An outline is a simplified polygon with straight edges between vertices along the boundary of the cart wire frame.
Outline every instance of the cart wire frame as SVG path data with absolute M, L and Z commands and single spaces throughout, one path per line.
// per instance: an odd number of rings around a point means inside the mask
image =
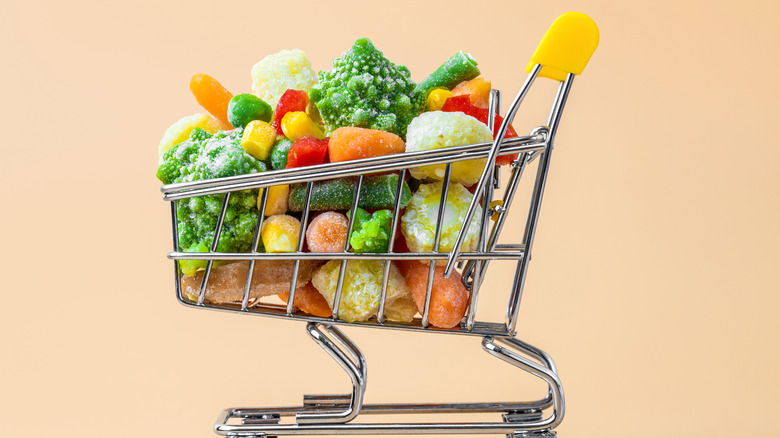
M 177 300 L 186 306 L 307 321 L 306 332 L 344 369 L 353 384 L 349 394 L 304 395 L 302 406 L 259 408 L 233 408 L 222 411 L 214 425 L 214 431 L 223 436 L 268 437 L 287 435 L 352 435 L 503 434 L 511 438 L 552 438 L 565 413 L 564 394 L 555 363 L 545 351 L 515 338 L 518 314 L 556 134 L 575 75 L 581 74 L 599 43 L 597 24 L 583 13 L 571 12 L 560 15 L 545 35 L 525 69 L 529 74 L 513 100 L 497 132 L 493 132 L 502 99 L 498 90 L 490 90 L 488 123 L 495 140 L 481 143 L 215 179 L 163 185 L 163 199 L 171 202 L 173 249 L 167 256 L 173 260 Z M 367 363 L 361 350 L 337 327 L 341 325 L 481 336 L 484 351 L 544 381 L 548 393 L 538 400 L 523 402 L 465 403 L 363 404 L 367 381 Z M 388 252 L 377 254 L 352 254 L 348 237 L 341 253 L 304 253 L 305 231 L 310 216 L 312 191 L 316 182 L 353 176 L 355 182 L 351 210 L 356 211 L 365 174 L 398 171 Z M 232 192 L 285 184 L 306 184 L 296 252 L 270 254 L 257 251 L 268 198 L 268 190 L 262 191 L 251 253 L 217 252 L 218 244 Z M 432 252 L 393 252 L 404 182 L 409 168 L 445 164 Z M 368 321 L 348 322 L 338 317 L 348 260 L 380 260 L 384 265 L 377 315 Z M 418 260 L 429 265 L 422 315 L 407 324 L 387 320 L 385 307 L 392 260 Z M 316 317 L 295 311 L 294 305 L 301 260 L 341 260 L 331 318 Z M 183 252 L 179 246 L 176 201 L 202 195 L 222 195 L 222 202 L 209 252 L 199 253 Z M 439 251 L 445 207 L 453 163 L 477 159 L 486 161 L 452 250 Z M 462 272 L 461 280 L 470 293 L 466 313 L 459 325 L 446 330 L 428 324 L 435 268 L 440 261 L 444 266 L 443 275 L 448 278 L 456 267 Z M 503 322 L 476 320 L 478 295 L 491 260 L 508 260 L 517 263 Z M 522 137 L 506 138 L 507 130 L 528 91 L 538 76 L 560 81 L 546 123 Z M 287 305 L 250 300 L 251 280 L 258 260 L 285 260 L 293 262 Z M 205 300 L 214 261 L 249 261 L 241 303 L 215 304 Z M 522 239 L 516 244 L 497 243 L 525 168 L 538 158 Z M 419 422 L 357 422 L 361 414 L 447 414 L 499 413 L 501 421 Z M 179 266 L 180 260 L 203 260 L 207 261 L 197 296 L 184 297 Z M 511 165 L 511 173 L 500 203 L 492 202 L 500 180 L 499 167 L 494 165 L 499 155 L 519 154 Z M 478 236 L 475 250 L 462 248 L 473 220 L 477 220 Z M 353 229 L 355 215 L 350 216 L 347 230 Z M 496 219 L 491 229 L 489 218 Z

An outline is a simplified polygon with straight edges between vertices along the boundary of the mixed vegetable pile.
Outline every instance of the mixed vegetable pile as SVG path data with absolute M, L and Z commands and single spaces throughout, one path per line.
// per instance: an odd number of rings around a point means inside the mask
M 367 39 L 358 39 L 349 50 L 333 61 L 333 69 L 315 74 L 306 55 L 298 49 L 282 51 L 261 60 L 252 68 L 252 92 L 234 95 L 213 78 L 202 73 L 191 78 L 190 89 L 205 112 L 180 119 L 168 129 L 159 145 L 160 160 L 157 177 L 165 184 L 186 182 L 456 146 L 489 141 L 494 139 L 487 125 L 490 82 L 482 77 L 473 57 L 460 51 L 416 85 L 406 66 L 393 64 Z M 356 178 L 342 178 L 315 182 L 310 195 L 310 216 L 302 250 L 323 253 L 342 252 L 347 246 L 354 253 L 383 253 L 390 250 L 393 216 L 399 173 L 366 175 L 362 181 L 357 211 L 351 211 Z M 220 252 L 250 252 L 265 189 L 267 194 L 258 252 L 297 252 L 307 186 L 300 183 L 232 193 L 216 250 Z M 402 183 L 400 221 L 393 252 L 432 252 L 445 171 L 444 164 L 410 168 L 410 177 Z M 347 261 L 338 316 L 345 321 L 365 321 L 378 313 L 385 263 L 363 259 Z M 390 263 L 385 310 L 386 319 L 407 322 L 423 310 L 429 267 L 415 260 Z M 214 194 L 177 201 L 178 240 L 184 252 L 209 252 L 224 194 Z M 452 167 L 438 251 L 451 251 L 473 196 L 469 188 L 477 183 L 486 161 L 482 159 L 458 162 Z M 469 294 L 456 271 L 450 278 L 443 278 L 441 265 L 435 271 L 428 321 L 434 326 L 449 328 L 459 324 L 465 313 Z M 296 291 L 295 306 L 304 312 L 318 316 L 331 316 L 341 261 L 333 260 L 323 264 Z M 463 251 L 475 251 L 481 215 L 478 210 L 469 226 Z M 179 262 L 182 275 L 189 278 L 205 268 L 207 262 L 188 260 Z M 496 164 L 510 164 L 516 156 L 501 156 Z M 506 137 L 518 136 L 510 125 Z M 350 217 L 355 214 L 353 229 L 348 231 Z M 497 115 L 495 133 L 502 119 Z

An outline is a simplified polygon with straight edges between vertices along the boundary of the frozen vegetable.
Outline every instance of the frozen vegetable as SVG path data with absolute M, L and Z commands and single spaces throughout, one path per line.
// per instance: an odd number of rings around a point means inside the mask
M 164 184 L 176 183 L 261 172 L 266 170 L 265 164 L 246 152 L 240 145 L 243 130 L 239 128 L 232 131 L 220 131 L 213 135 L 199 128 L 194 128 L 189 139 L 168 150 L 162 157 L 162 164 L 158 167 L 157 176 Z M 216 224 L 224 195 L 216 194 L 193 197 L 176 201 L 179 242 L 182 249 L 186 251 L 195 250 L 202 242 L 209 248 L 213 239 Z M 217 248 L 221 252 L 242 252 L 250 250 L 257 218 L 257 189 L 231 193 L 222 230 Z
M 317 82 L 317 78 L 305 53 L 297 48 L 290 50 L 283 50 L 275 54 L 267 56 L 253 66 L 251 73 L 253 82 L 252 87 L 252 93 L 270 105 L 275 109 L 284 92 L 289 89 L 300 90 L 307 90 Z
M 310 209 L 314 211 L 335 210 L 347 210 L 351 208 L 356 185 L 356 178 L 349 177 L 313 183 L 310 204 Z M 389 208 L 394 207 L 398 181 L 398 174 L 386 174 L 384 175 L 370 175 L 363 178 L 358 206 L 366 209 Z M 293 212 L 302 211 L 306 193 L 306 184 L 298 184 L 291 187 L 288 205 L 289 210 Z M 406 206 L 411 198 L 411 192 L 408 185 L 405 181 L 402 186 L 401 199 L 401 207 Z
M 270 163 L 273 170 L 278 170 L 286 168 L 287 163 L 287 159 L 289 150 L 293 143 L 291 140 L 284 138 L 276 141 L 271 150 L 270 159 Z
M 436 266 L 434 274 L 429 309 L 428 320 L 431 325 L 441 328 L 451 328 L 457 326 L 464 316 L 468 306 L 469 292 L 462 283 L 460 273 L 454 270 L 449 278 L 443 278 L 444 266 Z M 424 312 L 425 296 L 427 288 L 429 272 L 429 265 L 415 260 L 399 261 L 398 266 L 408 285 L 418 311 L 422 314 Z
M 246 127 L 242 136 L 241 145 L 248 153 L 259 160 L 263 161 L 267 159 L 276 140 L 276 134 L 272 126 L 265 122 L 260 120 L 252 120 Z
M 158 154 L 160 157 L 171 148 L 188 139 L 191 133 L 194 128 L 200 128 L 211 134 L 221 130 L 232 129 L 207 113 L 200 113 L 189 116 L 180 119 L 168 128 L 160 142 L 158 149 Z
M 281 96 L 274 112 L 274 116 L 273 125 L 278 135 L 282 135 L 284 134 L 281 123 L 285 113 L 299 111 L 306 112 L 308 105 L 308 96 L 306 91 L 302 90 L 288 89 Z
M 292 111 L 284 114 L 281 121 L 281 126 L 283 134 L 289 139 L 293 141 L 299 140 L 305 137 L 312 137 L 318 139 L 323 139 L 325 136 L 321 128 L 315 123 L 311 119 L 304 111 Z
M 405 145 L 403 140 L 397 135 L 383 131 L 371 129 L 352 127 L 342 127 L 333 131 L 329 144 L 329 158 L 331 162 L 345 161 L 380 156 L 401 153 L 405 151 Z
M 409 126 L 407 136 L 406 151 L 410 152 L 443 148 L 492 141 L 492 136 L 487 126 L 475 118 L 459 112 L 451 112 L 433 111 L 424 113 L 414 119 Z M 486 159 L 471 160 L 455 162 L 452 167 L 451 180 L 469 187 L 478 181 L 484 169 Z M 411 168 L 410 172 L 413 178 L 431 180 L 442 180 L 445 173 L 445 164 Z
M 191 78 L 189 86 L 191 91 L 198 103 L 212 115 L 224 124 L 232 127 L 227 115 L 229 103 L 233 96 L 224 86 L 211 76 L 204 74 L 196 74 Z
M 363 38 L 357 40 L 349 51 L 333 61 L 333 70 L 319 72 L 319 82 L 309 90 L 309 97 L 316 106 L 329 134 L 339 127 L 351 126 L 375 129 L 391 132 L 405 138 L 406 128 L 412 118 L 416 117 L 424 108 L 426 93 L 415 92 L 415 83 L 411 80 L 408 68 L 402 65 L 396 65 L 385 58 L 382 52 L 377 49 L 370 40 Z
M 272 253 L 291 252 L 297 251 L 301 223 L 296 217 L 283 214 L 278 214 L 270 217 L 263 221 L 261 235 L 263 244 L 266 252 Z
M 326 211 L 313 218 L 307 228 L 306 235 L 306 242 L 310 251 L 327 253 L 340 252 L 344 250 L 347 238 L 348 219 L 344 214 L 333 211 Z
M 303 137 L 293 143 L 288 151 L 287 156 L 286 168 L 291 168 L 315 165 L 324 163 L 328 149 L 328 139 L 319 139 L 312 137 Z
M 479 76 L 480 72 L 477 66 L 476 60 L 469 54 L 459 51 L 446 61 L 432 73 L 417 85 L 415 91 L 425 96 L 433 89 L 439 87 L 451 89 L 459 83 Z
M 442 190 L 442 182 L 427 184 L 422 184 L 413 196 L 401 220 L 401 230 L 405 238 L 408 248 L 413 252 L 431 252 L 433 248 Z M 438 251 L 443 252 L 449 252 L 453 247 L 460 229 L 465 222 L 466 213 L 472 199 L 472 194 L 459 183 L 449 183 Z M 462 247 L 464 252 L 474 251 L 477 247 L 479 227 L 481 222 L 481 207 L 478 206 L 469 227 Z
M 287 205 L 289 194 L 289 185 L 279 185 L 277 186 L 272 186 L 267 188 L 268 192 L 268 196 L 266 202 L 266 207 L 264 213 L 265 216 L 271 216 L 287 213 Z M 263 193 L 266 188 L 262 188 L 258 196 L 258 209 L 261 208 L 262 196 Z
M 471 102 L 470 96 L 466 95 L 459 95 L 447 99 L 441 110 L 445 112 L 462 112 L 476 118 L 487 126 L 489 113 L 487 108 L 481 108 L 474 106 Z M 506 155 L 498 156 L 496 160 L 496 165 L 502 165 L 509 164 L 517 158 L 519 154 Z M 495 138 L 503 121 L 503 117 L 496 114 L 494 123 L 493 138 Z M 519 137 L 511 124 L 509 124 L 504 138 L 508 138 Z
M 332 312 L 327 301 L 309 281 L 303 286 L 297 287 L 294 300 L 294 308 L 299 309 L 305 313 L 315 316 L 322 317 L 330 317 Z M 289 300 L 289 292 L 285 292 L 278 295 L 286 304 Z
M 430 111 L 437 111 L 441 109 L 448 98 L 454 95 L 451 91 L 445 89 L 441 89 L 437 88 L 432 90 L 429 92 L 426 100 L 427 110 Z
M 340 302 L 338 317 L 347 322 L 366 321 L 378 312 L 381 294 L 384 262 L 375 260 L 348 260 L 346 265 Z M 388 284 L 385 309 L 387 318 L 398 321 L 407 322 L 411 321 L 417 309 L 408 305 L 411 300 L 411 294 L 402 275 L 395 265 L 391 263 L 388 275 Z M 312 283 L 315 287 L 325 298 L 332 310 L 335 297 L 341 262 L 337 260 L 331 260 L 316 271 L 312 278 Z
M 392 212 L 389 210 L 378 210 L 373 213 L 369 213 L 361 208 L 358 207 L 350 237 L 350 245 L 353 252 L 358 253 L 383 253 L 388 251 L 392 222 Z M 350 217 L 350 211 L 346 216 Z
M 242 93 L 234 96 L 230 99 L 227 112 L 228 118 L 231 124 L 236 127 L 244 127 L 252 121 L 257 120 L 265 122 L 270 122 L 273 114 L 273 110 L 270 105 L 265 102 L 261 99 L 249 93 Z
M 454 95 L 468 95 L 471 103 L 473 105 L 480 108 L 488 108 L 490 92 L 492 87 L 491 82 L 481 77 L 478 77 L 471 80 L 462 82 L 457 85 L 451 90 Z

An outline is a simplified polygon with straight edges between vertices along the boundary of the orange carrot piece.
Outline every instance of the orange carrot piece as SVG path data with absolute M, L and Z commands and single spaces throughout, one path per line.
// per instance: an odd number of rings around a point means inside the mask
M 462 283 L 461 276 L 457 271 L 453 271 L 450 278 L 443 278 L 444 266 L 437 266 L 434 274 L 429 311 L 429 321 L 431 325 L 441 328 L 451 328 L 457 326 L 464 316 L 468 305 L 469 293 Z M 427 286 L 429 266 L 416 260 L 409 260 L 396 262 L 409 287 L 418 311 L 422 314 L 424 310 L 425 293 Z
M 314 286 L 309 281 L 305 286 L 296 288 L 295 301 L 294 306 L 304 312 L 314 316 L 323 317 L 328 317 L 332 316 L 332 312 L 326 300 Z M 289 299 L 289 291 L 278 295 L 286 304 Z
M 492 87 L 491 82 L 481 77 L 476 78 L 469 81 L 461 82 L 451 90 L 454 95 L 469 95 L 472 105 L 482 108 L 487 108 L 489 104 L 489 94 Z
M 328 147 L 330 161 L 335 162 L 344 161 L 401 153 L 405 152 L 405 142 L 398 136 L 388 132 L 378 130 L 354 127 L 342 127 L 335 130 L 331 135 Z
M 232 128 L 227 116 L 228 105 L 233 96 L 224 86 L 211 76 L 204 74 L 196 74 L 191 78 L 189 86 L 191 91 L 198 102 L 203 108 L 220 121 Z

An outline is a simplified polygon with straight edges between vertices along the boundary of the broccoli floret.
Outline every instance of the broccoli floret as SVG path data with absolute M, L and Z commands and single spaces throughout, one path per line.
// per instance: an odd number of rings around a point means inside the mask
M 370 40 L 364 38 L 356 41 L 351 49 L 333 61 L 333 70 L 319 72 L 319 82 L 310 89 L 309 98 L 316 106 L 329 133 L 339 127 L 351 126 L 376 129 L 394 133 L 404 138 L 408 124 L 423 111 L 425 103 L 425 95 L 415 91 L 416 84 L 411 80 L 408 68 L 402 65 L 396 65 L 386 59 L 381 51 L 377 50 Z
M 266 164 L 246 153 L 240 144 L 243 132 L 241 128 L 230 131 L 222 131 L 212 134 L 196 127 L 192 132 L 189 139 L 170 149 L 163 155 L 162 162 L 157 171 L 157 177 L 165 184 L 186 182 L 261 172 L 267 170 Z M 185 252 L 201 252 L 211 246 L 224 195 L 215 194 L 189 198 L 177 201 L 177 220 L 179 244 Z M 231 193 L 217 248 L 218 252 L 244 252 L 250 250 L 257 221 L 257 207 L 258 189 Z
M 354 222 L 353 230 L 350 237 L 350 245 L 355 253 L 382 253 L 387 252 L 389 245 L 389 241 L 391 230 L 392 212 L 389 210 L 379 210 L 371 214 L 364 210 L 358 207 Z

